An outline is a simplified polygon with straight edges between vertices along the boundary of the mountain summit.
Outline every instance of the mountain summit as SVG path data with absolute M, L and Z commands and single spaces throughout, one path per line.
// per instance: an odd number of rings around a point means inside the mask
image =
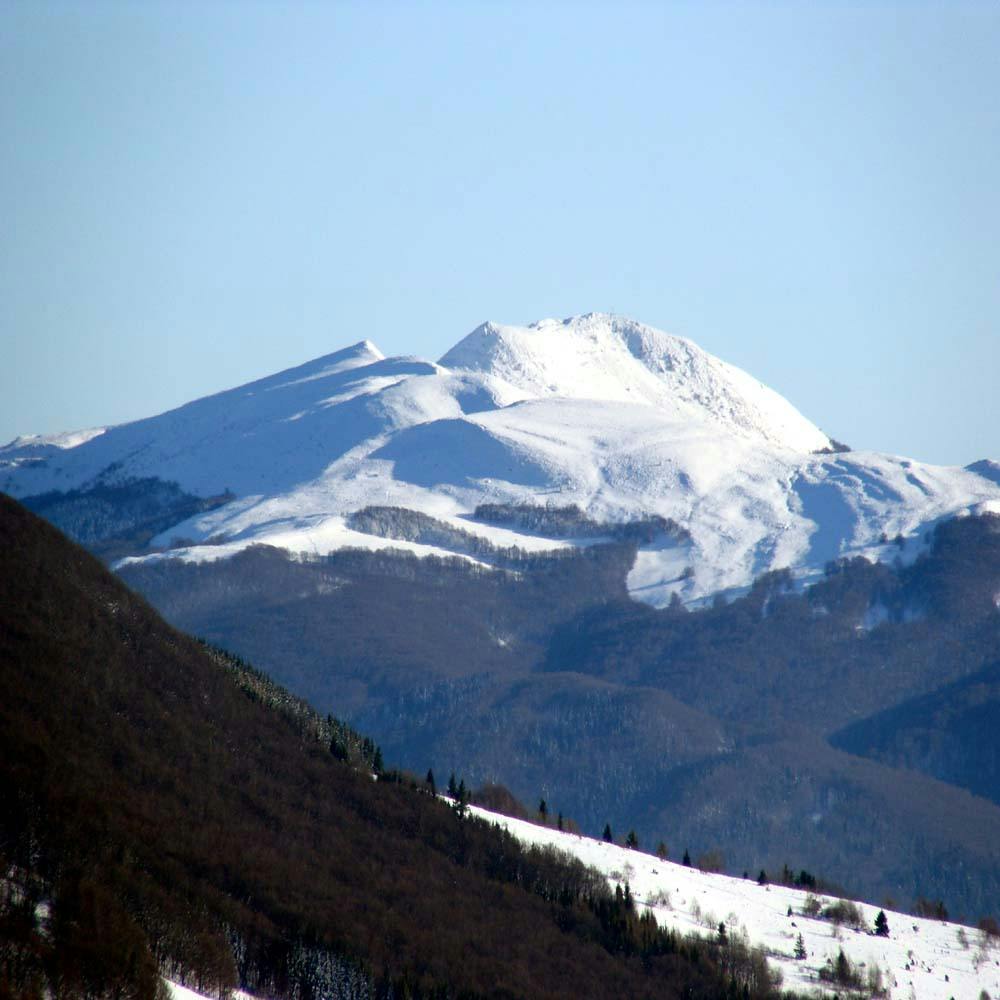
M 313 555 L 350 547 L 476 558 L 490 545 L 540 551 L 587 542 L 475 517 L 480 505 L 578 508 L 592 526 L 660 516 L 680 529 L 645 542 L 627 581 L 633 597 L 661 606 L 676 594 L 686 602 L 745 587 L 761 572 L 786 567 L 807 578 L 840 556 L 896 557 L 901 551 L 887 540 L 913 538 L 912 555 L 929 526 L 956 513 L 1000 508 L 1000 486 L 987 463 L 957 470 L 867 452 L 833 453 L 830 439 L 773 390 L 687 341 L 617 315 L 590 314 L 561 321 L 547 320 L 524 327 L 484 323 L 434 363 L 411 357 L 387 358 L 368 341 L 244 386 L 191 402 L 164 414 L 96 433 L 50 439 L 20 439 L 0 450 L 0 488 L 22 499 L 59 491 L 45 503 L 93 503 L 101 490 L 132 490 L 154 481 L 177 484 L 187 503 L 162 510 L 152 551 L 136 558 L 220 559 L 255 543 Z M 375 530 L 356 513 L 367 507 L 399 507 L 435 520 L 434 530 Z M 225 496 L 208 512 L 193 499 Z
M 524 327 L 484 323 L 444 355 L 439 363 L 450 370 L 475 372 L 505 389 L 508 396 L 529 399 L 559 397 L 648 404 L 680 421 L 714 421 L 722 432 L 740 432 L 799 451 L 813 451 L 831 446 L 830 440 L 779 395 L 739 369 L 708 354 L 690 340 L 673 336 L 627 318 L 594 313 L 563 320 L 546 320 Z

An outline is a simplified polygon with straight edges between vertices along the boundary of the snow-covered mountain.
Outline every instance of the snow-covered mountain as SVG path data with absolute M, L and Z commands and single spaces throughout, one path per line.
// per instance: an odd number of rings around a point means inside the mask
M 83 490 L 149 477 L 175 481 L 188 493 L 206 497 L 231 491 L 236 499 L 174 525 L 154 539 L 154 546 L 183 559 L 216 559 L 257 542 L 317 555 L 342 547 L 405 548 L 420 554 L 448 553 L 448 546 L 375 536 L 358 529 L 348 515 L 369 505 L 413 509 L 493 542 L 536 551 L 574 544 L 475 520 L 471 516 L 479 503 L 577 505 L 593 519 L 611 523 L 660 514 L 688 531 L 663 535 L 642 547 L 627 581 L 635 598 L 662 606 L 677 592 L 686 602 L 745 586 L 763 571 L 789 566 L 803 578 L 818 573 L 831 558 L 856 554 L 889 558 L 901 553 L 888 539 L 921 540 L 927 528 L 945 516 L 1000 508 L 1000 477 L 993 462 L 949 469 L 871 452 L 835 452 L 831 440 L 774 391 L 687 341 L 621 317 L 593 314 L 521 327 L 484 324 L 433 363 L 410 357 L 385 358 L 368 340 L 287 371 L 135 423 L 55 438 L 20 438 L 0 450 L 0 488 L 21 499 L 52 490 Z

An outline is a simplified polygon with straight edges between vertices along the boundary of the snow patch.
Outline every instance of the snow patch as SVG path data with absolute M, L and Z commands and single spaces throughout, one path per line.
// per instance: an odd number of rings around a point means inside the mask
M 886 622 L 890 619 L 889 609 L 883 604 L 879 602 L 869 607 L 866 612 L 862 621 L 858 627 L 859 630 L 867 632 Z
M 163 979 L 173 1000 L 217 1000 L 217 997 L 202 994 L 171 980 Z M 253 996 L 241 990 L 234 990 L 229 995 L 232 1000 L 256 1000 Z

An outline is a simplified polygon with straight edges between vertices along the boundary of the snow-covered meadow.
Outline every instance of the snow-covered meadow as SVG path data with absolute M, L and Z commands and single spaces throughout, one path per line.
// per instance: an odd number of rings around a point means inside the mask
M 880 907 L 857 902 L 865 923 L 862 930 L 804 913 L 810 893 L 803 890 L 701 871 L 647 853 L 470 807 L 473 813 L 502 826 L 526 844 L 550 845 L 566 852 L 605 874 L 611 884 L 628 884 L 638 907 L 650 907 L 661 925 L 685 933 L 715 935 L 723 922 L 729 935 L 745 935 L 750 945 L 762 947 L 770 964 L 782 972 L 784 988 L 833 996 L 839 988 L 821 981 L 818 974 L 828 962 L 836 962 L 840 950 L 866 976 L 877 968 L 890 1000 L 978 1000 L 984 990 L 992 999 L 1000 996 L 1000 939 L 991 939 L 978 930 L 950 922 L 919 918 L 887 909 L 889 937 L 875 936 L 874 923 Z M 798 960 L 795 955 L 798 935 L 802 936 L 806 957 Z M 819 894 L 816 898 L 824 908 L 837 900 Z
M 727 935 L 742 937 L 750 946 L 762 949 L 770 966 L 782 973 L 782 988 L 819 997 L 848 994 L 840 987 L 820 979 L 820 971 L 836 961 L 841 950 L 865 980 L 881 982 L 887 1000 L 981 1000 L 981 996 L 1000 997 L 1000 941 L 976 929 L 951 922 L 925 919 L 887 909 L 889 936 L 876 936 L 873 926 L 880 907 L 860 902 L 855 904 L 864 918 L 861 929 L 806 913 L 812 900 L 824 908 L 838 902 L 836 898 L 788 887 L 702 871 L 634 849 L 490 812 L 470 805 L 470 813 L 501 826 L 525 844 L 555 847 L 603 873 L 611 886 L 628 884 L 637 907 L 651 909 L 660 925 L 683 934 L 717 936 L 720 923 L 725 925 Z M 174 982 L 167 983 L 174 1000 L 202 1000 L 199 994 Z M 232 1000 L 254 1000 L 244 992 L 235 991 Z M 799 936 L 806 956 L 795 957 Z

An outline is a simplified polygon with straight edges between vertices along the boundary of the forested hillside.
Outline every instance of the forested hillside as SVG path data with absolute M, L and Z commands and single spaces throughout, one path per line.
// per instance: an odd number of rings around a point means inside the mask
M 387 755 L 415 769 L 463 767 L 472 782 L 499 781 L 528 801 L 544 795 L 592 832 L 634 826 L 647 843 L 665 839 L 679 851 L 722 852 L 729 870 L 804 866 L 875 902 L 891 896 L 901 906 L 931 894 L 970 919 L 992 911 L 1000 891 L 1000 804 L 995 800 L 997 748 L 989 670 L 1000 652 L 1000 537 L 995 516 L 943 521 L 918 557 L 909 543 L 890 543 L 899 557 L 895 565 L 856 559 L 830 562 L 822 580 L 801 593 L 786 572 L 763 576 L 744 597 L 695 611 L 649 608 L 629 600 L 621 579 L 636 550 L 621 540 L 551 559 L 535 555 L 515 573 L 390 553 L 339 552 L 327 557 L 294 560 L 275 550 L 251 549 L 228 560 L 198 565 L 167 561 L 122 569 L 124 578 L 143 592 L 176 624 L 250 658 L 325 711 L 340 711 L 381 743 Z M 941 738 L 925 735 L 942 723 Z
M 583 866 L 548 852 L 524 849 L 510 837 L 441 802 L 403 775 L 385 773 L 375 782 L 376 748 L 336 721 L 322 717 L 237 661 L 172 629 L 93 558 L 14 502 L 0 496 L 0 871 L 0 996 L 154 997 L 160 972 L 218 994 L 238 984 L 262 995 L 294 997 L 726 997 L 773 994 L 757 967 L 752 989 L 723 964 L 719 942 L 695 943 L 663 931 Z

